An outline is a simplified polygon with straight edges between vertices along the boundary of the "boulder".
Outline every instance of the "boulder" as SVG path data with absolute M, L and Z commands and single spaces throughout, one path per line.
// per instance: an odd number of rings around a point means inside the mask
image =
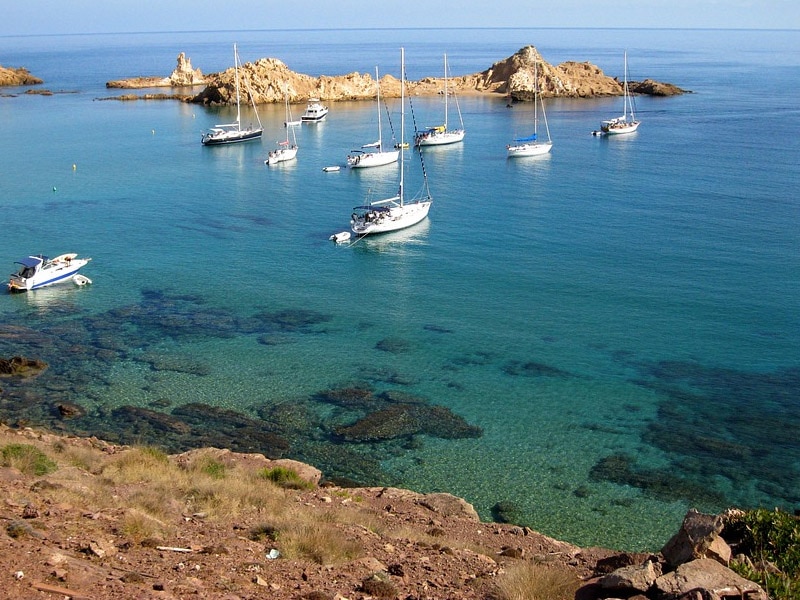
M 694 509 L 690 509 L 687 513 L 680 529 L 665 545 L 661 551 L 666 562 L 673 567 L 680 565 L 696 558 L 715 557 L 721 558 L 727 554 L 727 558 L 730 559 L 730 548 L 725 552 L 724 548 L 727 544 L 721 539 L 720 534 L 724 526 L 724 519 L 718 515 L 710 515 L 701 513 Z
M 657 579 L 662 573 L 662 569 L 660 565 L 651 561 L 647 561 L 640 565 L 633 565 L 622 567 L 611 573 L 600 578 L 599 583 L 601 587 L 605 589 L 626 590 L 626 598 L 632 592 L 639 592 L 644 593 L 648 592 Z
M 674 571 L 661 576 L 654 583 L 654 589 L 659 597 L 668 600 L 686 597 L 690 594 L 695 597 L 701 597 L 707 600 L 718 600 L 724 598 L 731 598 L 755 600 L 768 600 L 768 596 L 759 585 L 740 576 L 731 570 L 712 559 L 701 558 L 681 565 Z
M 446 493 L 431 493 L 425 495 L 417 501 L 418 504 L 442 516 L 447 517 L 465 518 L 475 522 L 480 522 L 480 518 L 474 507 L 465 500 L 456 496 Z

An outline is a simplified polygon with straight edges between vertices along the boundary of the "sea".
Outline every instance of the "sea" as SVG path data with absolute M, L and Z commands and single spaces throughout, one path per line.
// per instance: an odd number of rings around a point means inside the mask
M 0 297 L 0 358 L 22 357 L 47 363 L 38 377 L 0 377 L 0 422 L 180 451 L 204 445 L 314 463 L 331 482 L 452 493 L 472 503 L 482 519 L 517 523 L 570 543 L 630 550 L 658 550 L 675 533 L 689 508 L 714 513 L 730 507 L 800 509 L 800 31 L 633 29 L 422 29 L 225 31 L 0 37 L 0 65 L 25 68 L 45 81 L 41 86 L 0 89 L 0 257 L 8 274 L 24 255 L 75 253 L 93 259 L 82 271 L 92 285 L 63 285 Z M 403 231 L 335 245 L 329 236 L 348 229 L 352 207 L 396 193 L 400 166 L 323 172 L 377 135 L 375 102 L 334 102 L 326 121 L 297 129 L 298 160 L 265 166 L 266 153 L 285 137 L 283 104 L 257 107 L 265 135 L 254 144 L 202 147 L 202 131 L 235 118 L 235 109 L 164 100 L 114 100 L 129 91 L 106 89 L 107 80 L 170 74 L 181 51 L 205 74 L 232 67 L 234 43 L 244 63 L 271 56 L 306 75 L 399 74 L 402 47 L 408 80 L 442 76 L 445 53 L 451 76 L 479 73 L 532 44 L 548 63 L 588 62 L 621 79 L 626 52 L 630 81 L 648 78 L 677 85 L 688 93 L 670 97 L 635 97 L 639 131 L 627 136 L 594 136 L 602 120 L 622 114 L 622 98 L 545 99 L 553 150 L 543 158 L 507 159 L 506 144 L 533 129 L 533 106 L 495 94 L 460 94 L 448 104 L 451 127 L 460 112 L 467 134 L 462 144 L 404 153 L 405 189 L 410 196 L 427 182 L 434 200 L 428 219 Z M 443 119 L 444 95 L 410 98 L 402 134 L 399 100 L 386 98 L 384 130 L 399 140 Z M 252 107 L 242 107 L 243 123 L 257 121 Z M 305 104 L 291 106 L 297 119 Z

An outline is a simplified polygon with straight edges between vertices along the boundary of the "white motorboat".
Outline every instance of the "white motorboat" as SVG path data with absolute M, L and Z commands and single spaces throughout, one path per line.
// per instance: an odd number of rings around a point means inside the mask
M 201 136 L 201 143 L 204 145 L 221 145 L 249 141 L 261 138 L 263 130 L 255 105 L 254 97 L 248 86 L 248 92 L 258 123 L 258 128 L 251 125 L 246 128 L 242 128 L 241 121 L 239 71 L 240 61 L 236 46 L 234 43 L 234 59 L 235 81 L 237 115 L 235 123 L 217 124 Z
M 317 122 L 324 120 L 329 111 L 328 107 L 322 104 L 318 98 L 309 98 L 306 109 L 304 113 L 301 117 L 301 121 L 306 123 Z
M 400 153 L 399 149 L 384 149 L 382 138 L 380 93 L 380 83 L 378 73 L 378 69 L 376 66 L 377 108 L 378 132 L 378 141 L 364 145 L 358 150 L 353 150 L 346 158 L 349 168 L 364 168 L 381 166 L 397 162 Z
M 77 258 L 77 253 L 66 253 L 51 259 L 43 255 L 34 255 L 28 256 L 15 263 L 21 265 L 19 270 L 11 275 L 8 284 L 8 291 L 13 292 L 23 292 L 41 288 L 66 281 L 76 275 L 79 270 L 89 262 L 92 258 Z
M 291 114 L 287 96 L 286 101 L 286 139 L 278 142 L 276 148 L 269 152 L 268 157 L 264 162 L 268 165 L 273 165 L 282 162 L 293 160 L 296 158 L 298 149 L 294 127 L 288 125 L 291 121 Z M 290 144 L 289 134 L 290 129 L 293 140 Z
M 400 165 L 399 186 L 397 194 L 389 198 L 373 202 L 369 204 L 355 207 L 351 217 L 351 230 L 360 237 L 368 235 L 394 231 L 415 225 L 427 217 L 433 200 L 428 189 L 426 170 L 422 168 L 424 185 L 422 192 L 410 200 L 406 200 L 404 194 L 404 176 L 405 166 L 404 156 L 405 152 L 401 151 L 400 156 Z M 401 149 L 404 143 L 405 109 L 405 80 L 404 49 L 401 50 Z M 423 153 L 418 153 L 421 162 Z
M 543 100 L 539 92 L 538 73 L 538 59 L 534 65 L 534 130 L 532 134 L 528 136 L 514 139 L 512 143 L 507 146 L 507 156 L 511 158 L 537 156 L 549 153 L 553 145 L 550 136 Z M 538 112 L 540 106 L 544 122 L 547 135 L 546 141 L 538 140 L 538 123 L 539 119 Z
M 415 137 L 415 146 L 429 146 L 450 144 L 463 141 L 465 135 L 465 131 L 462 117 L 455 92 L 454 90 L 452 94 L 458 113 L 460 124 L 460 128 L 454 129 L 448 129 L 448 110 L 449 98 L 451 94 L 448 89 L 448 76 L 447 57 L 445 53 L 444 58 L 444 121 L 442 125 L 427 128 L 420 132 Z
M 607 120 L 601 121 L 601 131 L 607 135 L 615 135 L 632 133 L 636 131 L 640 123 L 635 117 L 633 105 L 632 97 L 629 91 L 628 81 L 627 60 L 627 51 L 624 56 L 624 73 L 623 96 L 623 115 L 618 117 Z

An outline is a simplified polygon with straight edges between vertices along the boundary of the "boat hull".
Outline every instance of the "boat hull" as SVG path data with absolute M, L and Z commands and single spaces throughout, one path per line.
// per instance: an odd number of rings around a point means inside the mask
M 398 149 L 393 151 L 375 152 L 368 152 L 361 154 L 352 155 L 347 157 L 347 163 L 350 168 L 365 168 L 381 166 L 394 163 L 398 161 L 399 153 Z
M 450 131 L 441 132 L 425 133 L 418 135 L 415 139 L 415 145 L 419 147 L 426 146 L 431 146 L 444 145 L 456 143 L 463 141 L 465 134 L 465 130 L 448 130 Z
M 553 143 L 537 143 L 514 145 L 507 146 L 508 157 L 511 158 L 537 156 L 548 154 L 552 148 Z
M 360 237 L 399 230 L 415 225 L 425 219 L 429 212 L 432 200 L 423 200 L 390 207 L 383 211 L 375 211 L 372 216 L 366 217 L 369 213 L 351 220 L 351 230 Z
M 57 259 L 50 261 L 50 266 L 42 266 L 32 277 L 23 277 L 19 275 L 12 275 L 8 284 L 8 288 L 9 292 L 23 292 L 30 291 L 53 285 L 67 281 L 77 274 L 80 269 L 88 263 L 91 259 L 71 259 L 64 261 Z
M 231 144 L 245 142 L 260 139 L 262 133 L 262 129 L 256 129 L 241 132 L 227 133 L 218 135 L 210 134 L 205 135 L 201 140 L 202 144 L 207 146 Z
M 271 151 L 268 157 L 264 162 L 268 165 L 273 165 L 282 162 L 290 161 L 296 159 L 298 147 L 293 147 L 291 148 L 284 148 Z
M 640 123 L 637 120 L 632 122 L 624 123 L 613 123 L 603 122 L 601 126 L 601 131 L 607 135 L 619 135 L 632 133 L 636 132 Z

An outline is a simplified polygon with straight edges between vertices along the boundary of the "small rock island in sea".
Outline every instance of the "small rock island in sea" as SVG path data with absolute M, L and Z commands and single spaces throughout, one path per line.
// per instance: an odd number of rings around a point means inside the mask
M 532 99 L 536 75 L 540 92 L 546 97 L 583 98 L 623 95 L 623 85 L 620 80 L 606 75 L 595 64 L 570 61 L 554 66 L 544 60 L 534 46 L 529 45 L 480 73 L 448 78 L 448 86 L 460 93 L 489 93 L 503 95 L 512 100 L 527 101 Z M 256 104 L 283 102 L 287 95 L 290 102 L 299 102 L 315 97 L 329 102 L 373 99 L 376 93 L 376 82 L 370 74 L 354 72 L 345 75 L 316 77 L 291 71 L 285 63 L 275 58 L 263 58 L 240 66 L 241 92 L 249 102 L 251 94 Z M 199 69 L 194 69 L 184 53 L 179 53 L 177 67 L 169 77 L 141 77 L 107 82 L 107 88 L 139 89 L 153 87 L 167 87 L 206 86 L 199 93 L 180 95 L 181 100 L 214 106 L 235 103 L 235 68 L 204 76 Z M 686 93 L 676 86 L 647 79 L 641 82 L 628 82 L 633 93 L 666 96 Z M 407 93 L 414 95 L 433 95 L 443 92 L 444 78 L 427 77 L 417 81 L 406 81 Z M 383 97 L 400 97 L 400 80 L 390 75 L 385 75 L 379 80 Z
M 42 84 L 43 80 L 30 74 L 28 70 L 24 68 L 12 68 L 0 66 L 0 86 L 11 86 L 34 85 Z

